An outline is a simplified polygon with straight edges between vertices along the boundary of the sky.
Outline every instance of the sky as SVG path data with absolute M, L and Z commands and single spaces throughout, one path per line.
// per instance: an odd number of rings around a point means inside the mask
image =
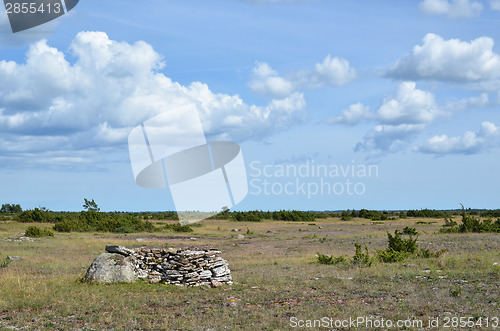
M 435 209 L 478 208 L 499 209 L 500 159 L 500 0 L 421 0 L 403 1 L 367 0 L 230 0 L 138 1 L 83 0 L 69 13 L 43 25 L 13 34 L 3 6 L 0 10 L 0 203 L 19 203 L 24 209 L 42 206 L 55 211 L 81 211 L 84 198 L 94 199 L 104 211 L 158 211 L 175 209 L 173 188 L 144 188 L 136 183 L 127 139 L 133 130 L 149 119 L 190 103 L 195 105 L 207 141 L 221 140 L 239 143 L 244 161 L 248 193 L 232 210 L 323 210 L 366 209 L 389 210 L 430 208 Z

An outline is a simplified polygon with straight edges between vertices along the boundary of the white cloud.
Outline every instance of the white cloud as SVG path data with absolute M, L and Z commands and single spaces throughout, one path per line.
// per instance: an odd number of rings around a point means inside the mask
M 492 10 L 495 10 L 500 11 L 500 0 L 490 0 L 490 6 Z
M 489 106 L 490 102 L 487 93 L 477 96 L 450 102 L 441 107 L 436 103 L 434 94 L 428 91 L 417 89 L 415 82 L 404 82 L 399 85 L 395 96 L 386 96 L 379 107 L 374 112 L 370 112 L 368 107 L 360 103 L 352 105 L 348 109 L 343 111 L 341 116 L 333 117 L 329 120 L 329 124 L 344 124 L 355 125 L 360 123 L 364 120 L 371 120 L 377 122 L 376 126 L 364 136 L 363 141 L 356 145 L 355 151 L 369 152 L 369 156 L 376 156 L 382 153 L 399 151 L 409 146 L 411 141 L 439 118 L 449 116 L 454 112 L 480 107 Z
M 294 92 L 304 89 L 310 90 L 319 89 L 325 86 L 339 86 L 344 85 L 356 79 L 357 76 L 355 68 L 351 67 L 348 61 L 342 58 L 328 56 L 320 63 L 316 63 L 313 69 L 308 69 L 299 71 L 291 72 L 282 77 L 266 63 L 258 63 L 254 69 L 251 81 L 249 82 L 249 86 L 254 92 L 267 97 L 277 97 L 282 98 Z
M 435 97 L 431 92 L 421 90 L 416 88 L 416 82 L 403 82 L 399 84 L 395 97 L 390 95 L 383 98 L 381 105 L 373 113 L 369 111 L 369 107 L 359 103 L 351 105 L 347 110 L 343 110 L 341 116 L 329 118 L 329 124 L 344 124 L 355 125 L 364 120 L 371 119 L 385 125 L 416 124 L 427 124 L 432 122 L 440 116 L 446 115 L 447 111 L 443 110 L 436 104 Z M 449 105 L 449 109 L 454 105 L 462 107 L 478 103 L 484 99 L 482 97 L 458 101 Z
M 448 102 L 443 108 L 449 111 L 460 111 L 468 109 L 478 108 L 487 106 L 491 105 L 488 94 L 483 92 L 481 95 L 474 97 L 467 98 L 456 101 Z
M 429 139 L 417 149 L 419 151 L 423 153 L 440 155 L 453 154 L 476 154 L 495 145 L 496 139 L 500 134 L 500 129 L 494 123 L 488 122 L 483 122 L 479 131 L 475 132 L 469 131 L 465 132 L 463 136 L 451 137 L 444 135 L 435 136 Z
M 421 133 L 425 128 L 425 124 L 401 124 L 399 125 L 378 125 L 372 130 L 366 134 L 362 142 L 357 144 L 355 148 L 355 152 L 363 151 L 369 153 L 373 156 L 381 152 L 397 152 L 408 146 L 408 141 L 419 133 Z
M 372 156 L 386 152 L 397 152 L 407 147 L 409 143 L 416 135 L 420 133 L 431 123 L 444 114 L 436 104 L 434 95 L 430 92 L 417 89 L 415 82 L 404 82 L 399 85 L 395 96 L 386 96 L 383 100 L 381 106 L 372 114 L 365 114 L 365 118 L 371 118 L 380 123 L 365 135 L 362 142 L 358 143 L 354 150 L 357 152 L 362 151 L 367 152 Z
M 321 63 L 316 63 L 314 70 L 305 70 L 298 73 L 296 77 L 298 81 L 299 86 L 304 86 L 309 89 L 317 89 L 326 85 L 335 86 L 339 86 L 344 85 L 356 79 L 357 75 L 356 70 L 350 66 L 349 62 L 345 59 L 328 55 Z
M 470 18 L 479 16 L 484 8 L 484 7 L 480 2 L 467 0 L 452 0 L 451 2 L 447 0 L 425 0 L 419 3 L 419 8 L 422 13 L 429 15 L 445 15 L 452 18 Z
M 258 63 L 253 72 L 253 78 L 249 84 L 249 87 L 255 92 L 261 95 L 269 97 L 284 97 L 291 94 L 295 89 L 290 81 L 278 76 L 278 73 L 274 70 L 266 63 Z
M 397 93 L 395 97 L 385 97 L 382 104 L 376 111 L 375 117 L 382 123 L 395 125 L 404 124 L 410 124 L 429 123 L 434 121 L 442 112 L 436 104 L 434 95 L 430 92 L 416 89 L 416 82 L 404 82 L 399 85 Z
M 342 115 L 337 117 L 331 117 L 328 121 L 329 124 L 338 124 L 357 125 L 362 121 L 371 117 L 372 117 L 369 106 L 366 106 L 361 103 L 355 103 L 357 104 L 350 105 L 348 109 L 342 111 Z
M 167 109 L 192 103 L 197 105 L 205 128 L 211 137 L 239 140 L 260 139 L 304 120 L 306 104 L 302 93 L 292 93 L 285 98 L 272 100 L 267 106 L 248 105 L 237 95 L 230 95 L 212 92 L 206 84 L 195 82 L 187 86 L 174 82 L 159 71 L 163 66 L 162 57 L 148 44 L 141 41 L 132 44 L 110 40 L 104 32 L 81 32 L 72 41 L 70 49 L 76 60 L 71 64 L 66 58 L 68 54 L 49 46 L 45 40 L 33 44 L 27 51 L 25 64 L 11 61 L 0 61 L 0 148 L 0 153 L 7 153 L 13 157 L 28 153 L 51 153 L 63 151 L 74 155 L 63 155 L 70 160 L 79 156 L 82 151 L 108 149 L 119 144 L 125 146 L 128 134 L 133 127 Z
M 444 40 L 441 36 L 430 33 L 423 38 L 423 45 L 419 45 L 415 46 L 412 53 L 405 56 L 396 62 L 385 74 L 390 77 L 415 80 L 426 79 L 455 82 L 473 82 L 493 80 L 500 78 L 500 55 L 493 51 L 494 42 L 492 38 L 486 37 L 480 37 L 470 42 L 466 42 L 456 39 Z

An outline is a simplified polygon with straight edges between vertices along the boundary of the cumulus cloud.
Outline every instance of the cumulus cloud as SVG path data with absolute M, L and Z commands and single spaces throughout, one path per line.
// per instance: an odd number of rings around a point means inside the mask
M 435 136 L 429 139 L 423 144 L 416 149 L 422 153 L 439 155 L 454 154 L 476 154 L 497 144 L 497 138 L 500 134 L 500 128 L 493 123 L 489 122 L 483 122 L 479 131 L 474 132 L 470 131 L 465 132 L 463 136 L 449 137 L 446 135 L 441 135 Z
M 389 95 L 384 98 L 380 106 L 374 112 L 370 112 L 368 107 L 360 103 L 352 105 L 348 109 L 343 111 L 341 116 L 330 120 L 331 125 L 340 123 L 354 125 L 359 123 L 364 120 L 372 120 L 378 123 L 375 127 L 364 136 L 363 141 L 356 145 L 355 150 L 357 152 L 363 151 L 375 155 L 382 152 L 396 152 L 406 147 L 411 140 L 439 117 L 447 114 L 436 104 L 434 95 L 430 92 L 417 89 L 415 82 L 403 82 L 398 87 L 396 94 L 393 96 Z
M 364 136 L 363 141 L 357 144 L 354 150 L 357 152 L 363 151 L 369 153 L 373 156 L 381 152 L 397 152 L 408 146 L 409 140 L 415 137 L 417 134 L 422 132 L 425 128 L 425 124 L 401 124 L 399 125 L 378 125 Z
M 319 89 L 325 86 L 339 86 L 344 85 L 356 79 L 357 76 L 355 68 L 351 67 L 348 61 L 342 58 L 328 56 L 320 63 L 316 63 L 313 69 L 309 69 L 287 73 L 283 78 L 266 63 L 258 63 L 254 69 L 251 81 L 249 82 L 249 86 L 253 92 L 269 97 L 283 97 L 300 90 L 305 89 L 310 90 Z
M 468 0 L 452 0 L 451 2 L 447 0 L 425 0 L 419 3 L 419 8 L 422 13 L 429 15 L 445 15 L 452 18 L 470 18 L 479 16 L 485 7 L 479 2 Z
M 365 106 L 364 104 L 360 103 L 355 104 L 351 105 L 347 109 L 343 110 L 341 116 L 335 117 L 331 117 L 328 121 L 329 124 L 337 124 L 356 125 L 364 120 L 372 117 L 369 106 Z
M 260 106 L 245 103 L 239 96 L 212 92 L 206 84 L 197 81 L 185 86 L 173 81 L 159 71 L 164 65 L 162 58 L 149 44 L 141 41 L 132 44 L 111 40 L 104 32 L 81 32 L 74 39 L 69 48 L 71 54 L 76 60 L 71 63 L 67 60 L 68 54 L 48 45 L 45 40 L 34 43 L 26 52 L 26 62 L 0 61 L 0 148 L 0 154 L 15 156 L 21 153 L 32 153 L 64 151 L 77 154 L 64 156 L 78 158 L 81 151 L 111 149 L 118 144 L 125 146 L 128 134 L 133 127 L 167 109 L 195 103 L 207 134 L 214 139 L 232 139 L 238 141 L 250 139 L 261 139 L 304 120 L 306 103 L 302 93 L 294 92 L 283 98 L 271 100 L 268 105 Z
M 278 73 L 274 70 L 266 63 L 258 63 L 253 72 L 253 79 L 250 81 L 249 86 L 254 92 L 267 97 L 284 97 L 291 94 L 295 90 L 291 82 L 288 80 L 278 76 Z
M 497 80 L 500 76 L 500 55 L 493 51 L 494 42 L 492 38 L 486 37 L 480 37 L 470 42 L 463 41 L 456 39 L 444 40 L 441 36 L 430 33 L 423 38 L 423 44 L 415 46 L 412 52 L 397 61 L 384 75 L 395 78 L 416 80 L 425 79 L 453 82 L 473 82 Z
M 335 86 L 339 86 L 344 85 L 356 79 L 357 75 L 356 70 L 350 66 L 349 62 L 345 59 L 328 55 L 321 63 L 316 63 L 313 70 L 306 70 L 298 72 L 295 76 L 298 86 L 304 86 L 309 89 L 316 89 L 321 88 L 326 85 Z
M 416 82 L 404 82 L 399 85 L 396 96 L 392 97 L 385 97 L 381 105 L 376 111 L 375 116 L 381 123 L 395 125 L 406 124 L 432 123 L 442 112 L 436 104 L 434 95 L 430 92 L 416 89 Z
M 364 120 L 375 120 L 381 124 L 388 125 L 413 124 L 427 124 L 432 122 L 437 118 L 441 116 L 446 115 L 448 111 L 437 105 L 434 94 L 430 92 L 418 89 L 415 82 L 403 82 L 399 84 L 396 94 L 384 97 L 381 104 L 374 112 L 370 112 L 369 107 L 359 103 L 351 105 L 348 109 L 342 111 L 342 115 L 337 117 L 333 117 L 329 119 L 329 124 L 344 124 L 355 125 Z M 456 101 L 455 103 L 449 103 L 446 108 L 452 109 L 455 106 L 454 110 L 481 103 L 484 96 Z
M 369 153 L 369 157 L 378 156 L 382 153 L 399 151 L 409 146 L 412 141 L 430 125 L 440 118 L 449 116 L 455 112 L 474 108 L 487 106 L 491 104 L 486 93 L 477 96 L 449 102 L 441 106 L 437 104 L 433 93 L 416 88 L 416 82 L 401 82 L 395 94 L 384 97 L 380 105 L 375 111 L 371 112 L 368 107 L 360 103 L 354 104 L 342 112 L 341 116 L 329 118 L 329 124 L 340 124 L 355 125 L 367 120 L 376 122 L 376 126 L 364 136 L 362 141 L 356 145 L 355 151 Z

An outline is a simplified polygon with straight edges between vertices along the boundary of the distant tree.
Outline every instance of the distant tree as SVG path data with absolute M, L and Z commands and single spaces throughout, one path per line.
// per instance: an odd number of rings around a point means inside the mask
M 345 210 L 347 211 L 342 211 L 341 214 L 341 220 L 344 221 L 349 221 L 353 218 L 351 216 L 352 214 L 350 210 Z
M 90 211 L 99 212 L 100 210 L 100 209 L 97 204 L 94 200 L 95 199 L 89 200 L 85 198 L 84 197 L 84 202 L 83 207 L 85 210 Z
M 0 209 L 0 213 L 21 213 L 22 211 L 22 209 L 20 205 L 18 204 L 2 204 L 2 206 Z

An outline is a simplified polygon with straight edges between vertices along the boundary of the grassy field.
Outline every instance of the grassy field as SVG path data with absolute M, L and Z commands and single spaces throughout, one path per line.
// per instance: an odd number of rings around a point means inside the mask
M 205 330 L 272 330 L 293 329 L 302 321 L 326 318 L 342 321 L 350 318 L 365 317 L 374 323 L 348 327 L 327 326 L 323 329 L 388 329 L 376 324 L 383 320 L 414 322 L 405 329 L 428 329 L 428 320 L 440 319 L 434 330 L 453 330 L 451 319 L 455 317 L 473 317 L 475 322 L 483 321 L 482 329 L 494 329 L 495 318 L 500 318 L 500 264 L 500 234 L 437 234 L 444 220 L 417 219 L 377 222 L 362 220 L 344 221 L 329 219 L 306 223 L 265 222 L 253 223 L 233 222 L 217 220 L 205 221 L 191 233 L 183 234 L 168 232 L 130 234 L 70 233 L 28 242 L 8 242 L 7 238 L 20 236 L 29 225 L 7 221 L 0 222 L 0 262 L 8 256 L 18 256 L 22 259 L 0 267 L 0 330 Z M 235 284 L 218 288 L 190 288 L 142 283 L 99 286 L 79 282 L 95 257 L 103 252 L 106 244 L 123 245 L 130 248 L 143 246 L 168 247 L 208 246 L 222 250 L 222 257 L 228 260 Z M 427 259 L 417 258 L 390 264 L 376 262 L 370 267 L 362 268 L 345 265 L 321 265 L 316 262 L 316 253 L 353 256 L 355 242 L 366 243 L 371 252 L 387 248 L 387 233 L 406 226 L 415 227 L 421 234 L 418 242 L 421 247 L 433 250 L 448 249 L 441 257 Z M 236 239 L 236 234 L 243 234 L 245 239 Z M 49 224 L 36 224 L 47 229 Z M 450 328 L 444 327 L 448 318 Z M 420 319 L 423 323 L 422 328 L 417 324 Z M 236 227 L 241 232 L 231 232 Z

